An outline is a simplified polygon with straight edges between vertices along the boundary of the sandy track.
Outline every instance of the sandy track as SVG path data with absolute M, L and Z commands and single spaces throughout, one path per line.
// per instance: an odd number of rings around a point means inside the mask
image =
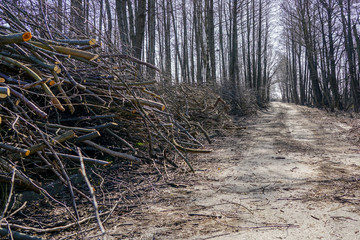
M 298 239 L 360 239 L 360 156 L 358 148 L 344 141 L 343 132 L 350 128 L 346 124 L 336 121 L 324 121 L 318 110 L 282 103 L 272 103 L 271 107 L 249 122 L 246 130 L 233 130 L 232 134 L 216 139 L 213 153 L 198 158 L 199 164 L 197 174 L 202 179 L 189 186 L 162 190 L 163 201 L 147 205 L 145 211 L 147 217 L 139 221 L 126 220 L 130 227 L 114 229 L 114 234 L 128 231 L 128 238 L 149 239 Z

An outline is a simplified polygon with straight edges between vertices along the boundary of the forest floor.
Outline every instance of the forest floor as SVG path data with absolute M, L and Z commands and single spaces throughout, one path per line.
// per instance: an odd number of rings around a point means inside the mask
M 116 239 L 330 239 L 360 239 L 360 152 L 359 146 L 353 142 L 359 138 L 355 130 L 359 130 L 360 119 L 335 116 L 320 110 L 288 104 L 273 102 L 268 109 L 248 120 L 240 119 L 234 121 L 239 126 L 248 126 L 245 130 L 240 127 L 235 127 L 216 139 L 212 147 L 214 151 L 207 155 L 199 155 L 195 160 L 196 174 L 190 175 L 177 185 L 157 190 L 160 197 L 157 201 L 146 203 L 138 217 L 123 217 L 112 223 L 108 233 Z

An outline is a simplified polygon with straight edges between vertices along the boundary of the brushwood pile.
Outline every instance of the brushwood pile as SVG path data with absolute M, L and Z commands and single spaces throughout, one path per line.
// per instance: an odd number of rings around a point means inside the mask
M 27 226 L 42 228 L 33 222 L 22 221 L 13 212 L 22 207 L 18 206 L 14 198 L 17 192 L 28 191 L 43 197 L 49 201 L 74 209 L 73 221 L 69 216 L 70 222 L 81 223 L 77 207 L 78 201 L 91 201 L 89 192 L 74 180 L 82 163 L 95 174 L 102 174 L 96 170 L 128 165 L 147 165 L 151 168 L 163 167 L 182 168 L 189 172 L 194 171 L 188 153 L 206 153 L 211 151 L 204 147 L 204 141 L 212 142 L 207 131 L 214 126 L 220 127 L 226 116 L 228 106 L 214 91 L 184 85 L 176 88 L 162 85 L 162 73 L 157 67 L 134 58 L 109 47 L 105 49 L 101 42 L 93 38 L 71 38 L 58 34 L 49 27 L 32 24 L 27 15 L 21 16 L 8 6 L 0 4 L 0 183 L 5 193 L 1 199 L 1 206 L 4 210 L 0 220 L 1 227 L 11 227 L 26 230 Z M 58 202 L 59 194 L 68 196 L 68 200 L 62 205 Z M 143 72 L 156 71 L 155 77 L 148 78 Z M 55 182 L 59 183 L 63 192 L 51 188 Z M 172 92 L 177 94 L 159 94 L 159 92 Z

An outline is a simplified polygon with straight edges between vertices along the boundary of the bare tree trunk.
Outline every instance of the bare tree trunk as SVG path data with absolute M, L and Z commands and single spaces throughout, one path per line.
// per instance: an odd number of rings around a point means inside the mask
M 259 105 L 261 105 L 263 103 L 262 89 L 262 67 L 261 65 L 262 61 L 261 57 L 262 53 L 262 0 L 259 0 L 259 12 L 258 31 L 258 37 L 257 56 L 257 100 Z
M 160 68 L 165 74 L 165 67 L 164 48 L 165 44 L 164 43 L 164 34 L 163 29 L 164 31 L 164 26 L 161 26 L 162 19 L 160 19 L 164 16 L 160 16 L 159 12 L 164 10 L 164 7 L 162 6 L 158 6 L 160 7 L 156 9 L 156 15 L 158 20 L 157 29 L 158 34 L 159 52 L 160 64 Z M 159 2 L 159 5 L 161 5 L 161 2 Z M 161 7 L 162 9 L 159 8 Z
M 138 4 L 136 9 L 137 9 L 135 21 L 135 28 L 136 32 L 135 37 L 135 41 L 133 45 L 134 51 L 134 56 L 139 59 L 141 59 L 142 50 L 143 46 L 144 34 L 145 30 L 146 12 L 146 0 L 138 0 Z
M 113 29 L 112 22 L 112 17 L 110 5 L 109 0 L 105 0 L 105 5 L 107 16 L 107 26 L 108 24 L 106 35 L 107 39 L 109 42 L 110 43 L 112 42 L 111 37 L 112 39 L 112 27 Z
M 196 81 L 195 76 L 195 62 L 194 57 L 195 59 L 194 50 L 194 42 L 196 42 L 195 39 L 195 28 L 194 15 L 193 17 L 192 29 L 191 34 L 190 50 L 190 54 L 191 70 L 191 80 L 189 78 L 189 83 L 190 81 L 192 82 L 190 83 L 195 84 Z M 195 10 L 194 11 L 195 13 Z
M 189 73 L 188 46 L 188 35 L 187 30 L 188 32 L 187 23 L 186 4 L 186 0 L 183 0 L 182 3 L 182 9 L 183 27 L 183 61 L 182 63 L 183 67 L 182 74 L 183 82 L 190 83 L 189 78 Z
M 254 86 L 252 82 L 251 57 L 251 52 L 250 43 L 251 45 L 250 36 L 251 32 L 250 21 L 250 10 L 249 1 L 247 1 L 246 11 L 247 17 L 247 54 L 247 77 L 248 77 L 247 81 L 250 88 L 254 88 Z
M 57 1 L 57 5 L 58 15 L 56 21 L 56 26 L 60 33 L 61 32 L 63 31 L 63 0 L 59 0 Z
M 183 75 L 185 71 L 184 69 L 183 62 L 181 58 L 179 47 L 178 37 L 178 33 L 176 23 L 177 21 L 175 17 L 176 14 L 174 12 L 173 1 L 171 0 L 169 0 L 170 2 L 171 13 L 174 32 L 175 44 L 175 53 L 176 51 L 175 58 L 175 82 L 178 83 L 179 83 L 178 69 L 178 60 L 180 63 L 181 69 L 182 75 Z
M 238 79 L 236 78 L 238 69 L 237 64 L 238 66 L 238 45 L 237 16 L 237 12 L 238 14 L 237 7 L 237 1 L 234 1 L 233 5 L 233 9 L 232 20 L 233 21 L 232 26 L 232 41 L 230 53 L 229 73 L 231 88 L 231 93 L 233 98 L 236 98 L 238 92 L 237 81 Z
M 242 10 L 240 12 L 240 24 L 241 44 L 241 53 L 242 59 L 243 65 L 242 63 L 243 74 L 243 78 L 245 82 L 245 88 L 249 89 L 250 88 L 247 75 L 248 75 L 247 70 L 247 62 L 246 55 L 247 57 L 246 46 L 245 36 L 246 30 L 246 26 L 244 23 L 244 12 L 243 7 Z
M 207 14 L 208 16 L 208 46 L 210 58 L 211 68 L 211 76 L 210 81 L 212 85 L 216 84 L 216 68 L 215 49 L 215 43 L 214 28 L 215 30 L 214 21 L 214 4 L 213 0 L 208 0 L 209 2 Z
M 357 51 L 358 63 L 358 69 L 360 69 L 360 40 L 357 30 L 356 25 L 353 25 L 353 30 L 354 34 L 357 47 L 356 46 Z M 359 90 L 360 92 L 360 89 Z
M 329 47 L 330 68 L 330 85 L 334 98 L 335 107 L 341 109 L 343 108 L 340 100 L 339 91 L 338 85 L 336 77 L 336 72 L 335 53 L 333 35 L 333 18 L 335 17 L 333 13 L 334 10 L 332 0 L 330 0 L 328 4 L 324 1 L 321 2 L 323 2 L 327 12 L 328 35 Z
M 302 52 L 301 49 L 302 49 L 301 45 L 298 45 L 298 49 L 297 54 L 298 59 L 299 77 L 300 95 L 300 104 L 303 105 L 305 104 L 306 96 L 305 89 L 305 85 L 302 73 L 302 69 L 301 52 Z
M 295 33 L 291 32 L 291 52 L 292 70 L 293 88 L 293 92 L 294 102 L 295 104 L 299 104 L 299 100 L 297 88 L 297 73 L 296 56 L 296 48 L 295 43 L 294 34 Z
M 225 61 L 225 55 L 223 37 L 224 39 L 223 30 L 223 17 L 222 19 L 223 14 L 223 10 L 222 8 L 223 4 L 223 0 L 220 0 L 219 3 L 218 7 L 219 9 L 219 36 L 220 50 L 222 70 L 222 83 L 226 80 L 227 76 L 226 66 Z
M 270 101 L 270 79 L 268 65 L 268 48 L 269 28 L 269 17 L 268 13 L 266 13 L 265 26 L 264 44 L 264 48 L 263 59 L 264 59 L 263 64 L 263 72 L 262 79 L 263 77 L 262 86 L 262 95 L 263 101 L 268 102 Z
M 90 4 L 89 0 L 84 0 L 84 18 L 85 30 L 85 34 L 88 35 L 89 35 L 89 20 L 90 20 L 89 18 Z
M 252 73 L 253 77 L 252 82 L 253 80 L 253 86 L 256 91 L 258 87 L 257 85 L 257 81 L 256 62 L 256 53 L 255 49 L 256 43 L 256 17 L 255 4 L 255 0 L 252 0 Z
M 347 54 L 347 58 L 349 66 L 350 83 L 351 87 L 352 94 L 354 107 L 354 111 L 356 112 L 360 112 L 360 95 L 359 84 L 358 80 L 356 76 L 356 69 L 354 53 L 354 49 L 352 33 L 351 24 L 351 15 L 350 4 L 351 6 L 350 0 L 347 0 L 347 5 L 346 10 L 347 16 L 345 16 L 344 9 L 343 0 L 338 0 L 339 2 L 341 13 L 341 17 L 343 28 L 343 33 L 345 41 L 345 50 Z
M 154 65 L 155 63 L 155 46 L 156 42 L 155 41 L 156 33 L 155 29 L 156 25 L 155 11 L 156 5 L 156 0 L 149 0 L 148 3 L 148 43 L 147 58 L 147 62 L 148 62 Z M 152 79 L 155 75 L 155 71 L 151 69 L 150 68 L 149 73 L 149 74 Z
M 118 26 L 120 35 L 121 45 L 122 52 L 125 53 L 127 52 L 127 48 L 129 44 L 129 32 L 127 18 L 127 12 L 126 10 L 127 0 L 116 0 L 116 10 L 118 22 Z M 153 1 L 155 0 L 151 0 Z
M 103 8 L 103 0 L 100 0 L 100 11 L 99 26 L 99 34 L 100 36 L 98 37 L 102 38 L 103 28 L 103 21 L 104 17 Z
M 302 28 L 306 49 L 306 54 L 308 62 L 310 74 L 310 79 L 312 83 L 312 90 L 314 95 L 315 105 L 319 107 L 321 107 L 322 103 L 322 94 L 319 85 L 319 80 L 317 66 L 315 48 L 314 44 L 314 40 L 311 33 L 312 29 L 309 12 L 309 0 L 305 0 L 303 3 L 301 0 L 299 4 L 301 8 L 301 18 Z
M 81 0 L 71 0 L 71 9 L 70 14 L 71 18 L 71 22 L 76 29 L 77 30 L 83 33 L 85 29 L 84 25 L 83 12 L 84 12 L 83 7 L 83 1 Z
M 170 0 L 163 0 L 163 11 L 164 17 L 163 15 L 164 27 L 165 49 L 165 84 L 171 84 L 171 53 L 170 30 L 170 10 L 171 12 L 170 4 Z
M 201 33 L 202 30 L 201 25 L 201 19 L 200 21 L 201 16 L 198 16 L 202 14 L 201 13 L 200 7 L 198 6 L 200 3 L 196 1 L 194 1 L 194 25 L 195 37 L 196 47 L 196 51 L 197 65 L 196 63 L 197 68 L 196 75 L 196 79 L 198 84 L 202 84 L 203 83 L 202 70 L 202 62 L 203 62 L 201 57 L 202 53 L 201 44 L 202 39 L 201 38 L 202 34 Z
M 127 0 L 128 8 L 127 7 L 128 11 L 129 27 L 130 41 L 132 45 L 133 46 L 134 46 L 135 40 L 135 32 L 134 17 L 134 13 L 133 9 L 132 2 L 131 0 Z

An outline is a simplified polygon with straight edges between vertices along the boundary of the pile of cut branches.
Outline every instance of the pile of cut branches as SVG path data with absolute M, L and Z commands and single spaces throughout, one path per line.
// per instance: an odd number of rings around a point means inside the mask
M 33 34 L 31 29 L 7 6 L 0 4 L 0 181 L 11 186 L 11 190 L 2 207 L 6 207 L 0 219 L 1 226 L 11 226 L 3 220 L 13 213 L 8 213 L 9 205 L 12 201 L 13 187 L 30 190 L 54 200 L 54 196 L 45 190 L 46 186 L 55 180 L 59 181 L 67 188 L 72 200 L 75 216 L 79 220 L 75 199 L 83 199 L 92 201 L 88 194 L 74 184 L 71 179 L 72 169 L 80 169 L 81 162 L 105 166 L 124 161 L 140 163 L 152 163 L 159 159 L 173 167 L 178 167 L 179 163 L 170 156 L 180 156 L 193 172 L 193 169 L 184 152 L 208 152 L 197 138 L 190 133 L 196 119 L 192 119 L 190 125 L 182 120 L 176 119 L 161 96 L 151 91 L 146 87 L 156 85 L 156 81 L 145 79 L 139 72 L 140 67 L 159 71 L 156 67 L 129 56 L 114 52 L 110 55 L 101 54 L 100 44 L 94 39 L 79 39 L 55 38 L 48 27 L 35 29 L 42 34 Z M 181 116 L 181 108 L 175 107 L 177 116 Z M 209 103 L 214 109 L 221 103 Z
M 172 111 L 177 120 L 190 128 L 195 127 L 201 127 L 206 130 L 224 127 L 230 123 L 230 119 L 228 115 L 230 108 L 229 104 L 218 94 L 214 88 L 207 86 L 193 86 L 186 84 L 181 84 L 181 85 L 163 89 L 163 95 L 169 104 Z

